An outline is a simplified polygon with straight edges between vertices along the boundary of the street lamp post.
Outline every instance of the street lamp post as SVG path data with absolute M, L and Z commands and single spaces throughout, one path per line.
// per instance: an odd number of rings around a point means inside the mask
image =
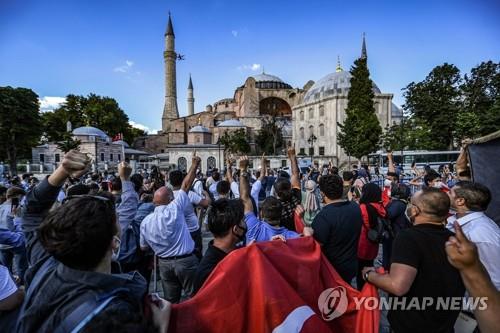
M 219 173 L 221 169 L 221 147 L 220 136 L 217 141 L 218 149 L 218 159 Z
M 313 163 L 314 147 L 314 143 L 316 142 L 317 138 L 312 132 L 311 134 L 307 141 L 309 143 L 310 147 L 310 152 L 311 164 Z

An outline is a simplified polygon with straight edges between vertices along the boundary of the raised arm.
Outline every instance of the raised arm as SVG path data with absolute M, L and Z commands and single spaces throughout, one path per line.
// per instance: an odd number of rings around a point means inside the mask
M 226 177 L 227 181 L 231 184 L 234 181 L 232 173 L 232 161 L 230 157 L 228 157 L 226 161 Z
M 291 173 L 292 171 L 291 180 L 291 184 L 292 188 L 296 188 L 300 189 L 301 188 L 300 183 L 300 174 L 297 161 L 295 149 L 294 147 L 289 147 L 287 152 L 290 160 L 291 166 Z
M 193 152 L 192 162 L 191 166 L 187 174 L 182 183 L 181 188 L 184 192 L 188 193 L 188 192 L 190 188 L 191 187 L 196 175 L 196 171 L 201 161 L 200 157 L 196 156 L 196 151 Z
M 393 154 L 392 152 L 388 152 L 387 156 L 388 160 L 388 172 L 396 173 L 394 172 L 396 172 L 393 160 Z
M 260 178 L 259 176 L 258 180 L 261 181 L 267 176 L 267 172 L 266 161 L 265 154 L 263 154 L 261 158 L 261 163 L 260 174 Z
M 250 197 L 250 191 L 248 178 L 248 174 L 247 170 L 249 162 L 247 156 L 242 156 L 239 161 L 240 178 L 239 189 L 240 194 L 240 198 L 243 202 L 244 206 L 244 213 L 253 212 L 253 206 Z
M 49 210 L 52 205 L 56 200 L 61 187 L 65 182 L 68 177 L 79 178 L 89 170 L 91 163 L 90 158 L 86 155 L 73 149 L 65 155 L 63 161 L 55 171 L 47 178 L 42 181 L 29 192 L 26 197 L 26 207 L 23 212 L 23 216 L 21 224 L 25 237 L 29 263 L 33 265 L 45 256 L 46 252 L 39 241 L 37 234 L 37 230 L 43 219 L 45 212 Z
M 137 210 L 139 202 L 139 198 L 136 192 L 133 183 L 129 180 L 133 169 L 125 162 L 121 162 L 118 167 L 118 171 L 122 184 L 122 190 L 121 201 L 119 205 L 117 206 L 116 211 L 121 229 L 122 235 L 128 227 L 133 221 L 135 217 Z

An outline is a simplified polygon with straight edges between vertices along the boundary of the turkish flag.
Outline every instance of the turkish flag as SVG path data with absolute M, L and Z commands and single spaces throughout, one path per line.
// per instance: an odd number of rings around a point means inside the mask
M 282 332 L 286 333 L 301 332 L 347 332 L 370 333 L 378 332 L 380 310 L 356 310 L 354 297 L 372 297 L 378 300 L 378 295 L 375 287 L 367 283 L 361 293 L 344 282 L 321 252 L 320 246 L 311 236 L 284 241 L 261 242 L 233 251 L 216 267 L 198 293 L 191 299 L 173 306 L 170 323 L 169 332 Z

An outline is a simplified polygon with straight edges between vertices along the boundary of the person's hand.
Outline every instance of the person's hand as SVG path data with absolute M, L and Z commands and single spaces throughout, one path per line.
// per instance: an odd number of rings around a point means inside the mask
M 287 149 L 287 153 L 289 158 L 294 158 L 296 156 L 296 152 L 294 147 L 292 147 L 294 146 L 290 147 Z
M 193 152 L 192 161 L 192 165 L 195 165 L 197 168 L 201 162 L 201 158 L 200 157 L 196 155 L 196 151 Z
M 445 249 L 447 254 L 448 260 L 452 266 L 460 270 L 464 270 L 475 266 L 479 264 L 479 259 L 477 249 L 475 244 L 469 241 L 463 232 L 459 224 L 455 221 L 454 227 L 455 229 L 455 236 L 451 236 L 445 245 Z
M 295 209 L 295 213 L 302 218 L 304 215 L 305 211 L 301 204 L 297 205 Z
M 158 298 L 157 302 L 151 302 L 150 307 L 151 307 L 152 317 L 153 322 L 160 332 L 165 333 L 167 332 L 170 320 L 172 305 L 171 303 L 161 298 Z M 157 304 L 154 303 L 159 303 Z
M 391 160 L 393 159 L 393 152 L 391 151 L 387 153 L 387 158 Z
M 266 166 L 266 161 L 265 154 L 262 154 L 261 161 L 261 168 L 264 172 L 264 170 Z
M 239 160 L 239 169 L 242 171 L 246 171 L 248 167 L 249 163 L 248 157 L 245 155 L 243 156 L 241 156 Z
M 73 178 L 79 178 L 89 170 L 91 165 L 91 160 L 88 155 L 85 154 L 76 150 L 72 150 L 65 154 L 61 165 L 67 175 Z
M 304 227 L 303 231 L 303 235 L 304 237 L 313 236 L 314 232 L 313 228 L 309 227 Z
M 130 167 L 128 163 L 123 161 L 118 166 L 118 173 L 121 180 L 129 180 L 132 172 L 132 168 Z
M 270 240 L 272 241 L 275 240 L 281 240 L 282 242 L 286 242 L 286 239 L 284 235 L 280 234 L 278 235 L 272 236 Z

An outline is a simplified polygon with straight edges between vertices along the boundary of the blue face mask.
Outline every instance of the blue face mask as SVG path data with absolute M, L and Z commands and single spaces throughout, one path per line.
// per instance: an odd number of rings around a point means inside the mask
M 119 257 L 121 246 L 121 241 L 117 236 L 113 236 L 114 240 L 115 238 L 118 244 L 118 249 L 115 251 L 114 249 L 112 255 L 111 260 L 117 262 Z

